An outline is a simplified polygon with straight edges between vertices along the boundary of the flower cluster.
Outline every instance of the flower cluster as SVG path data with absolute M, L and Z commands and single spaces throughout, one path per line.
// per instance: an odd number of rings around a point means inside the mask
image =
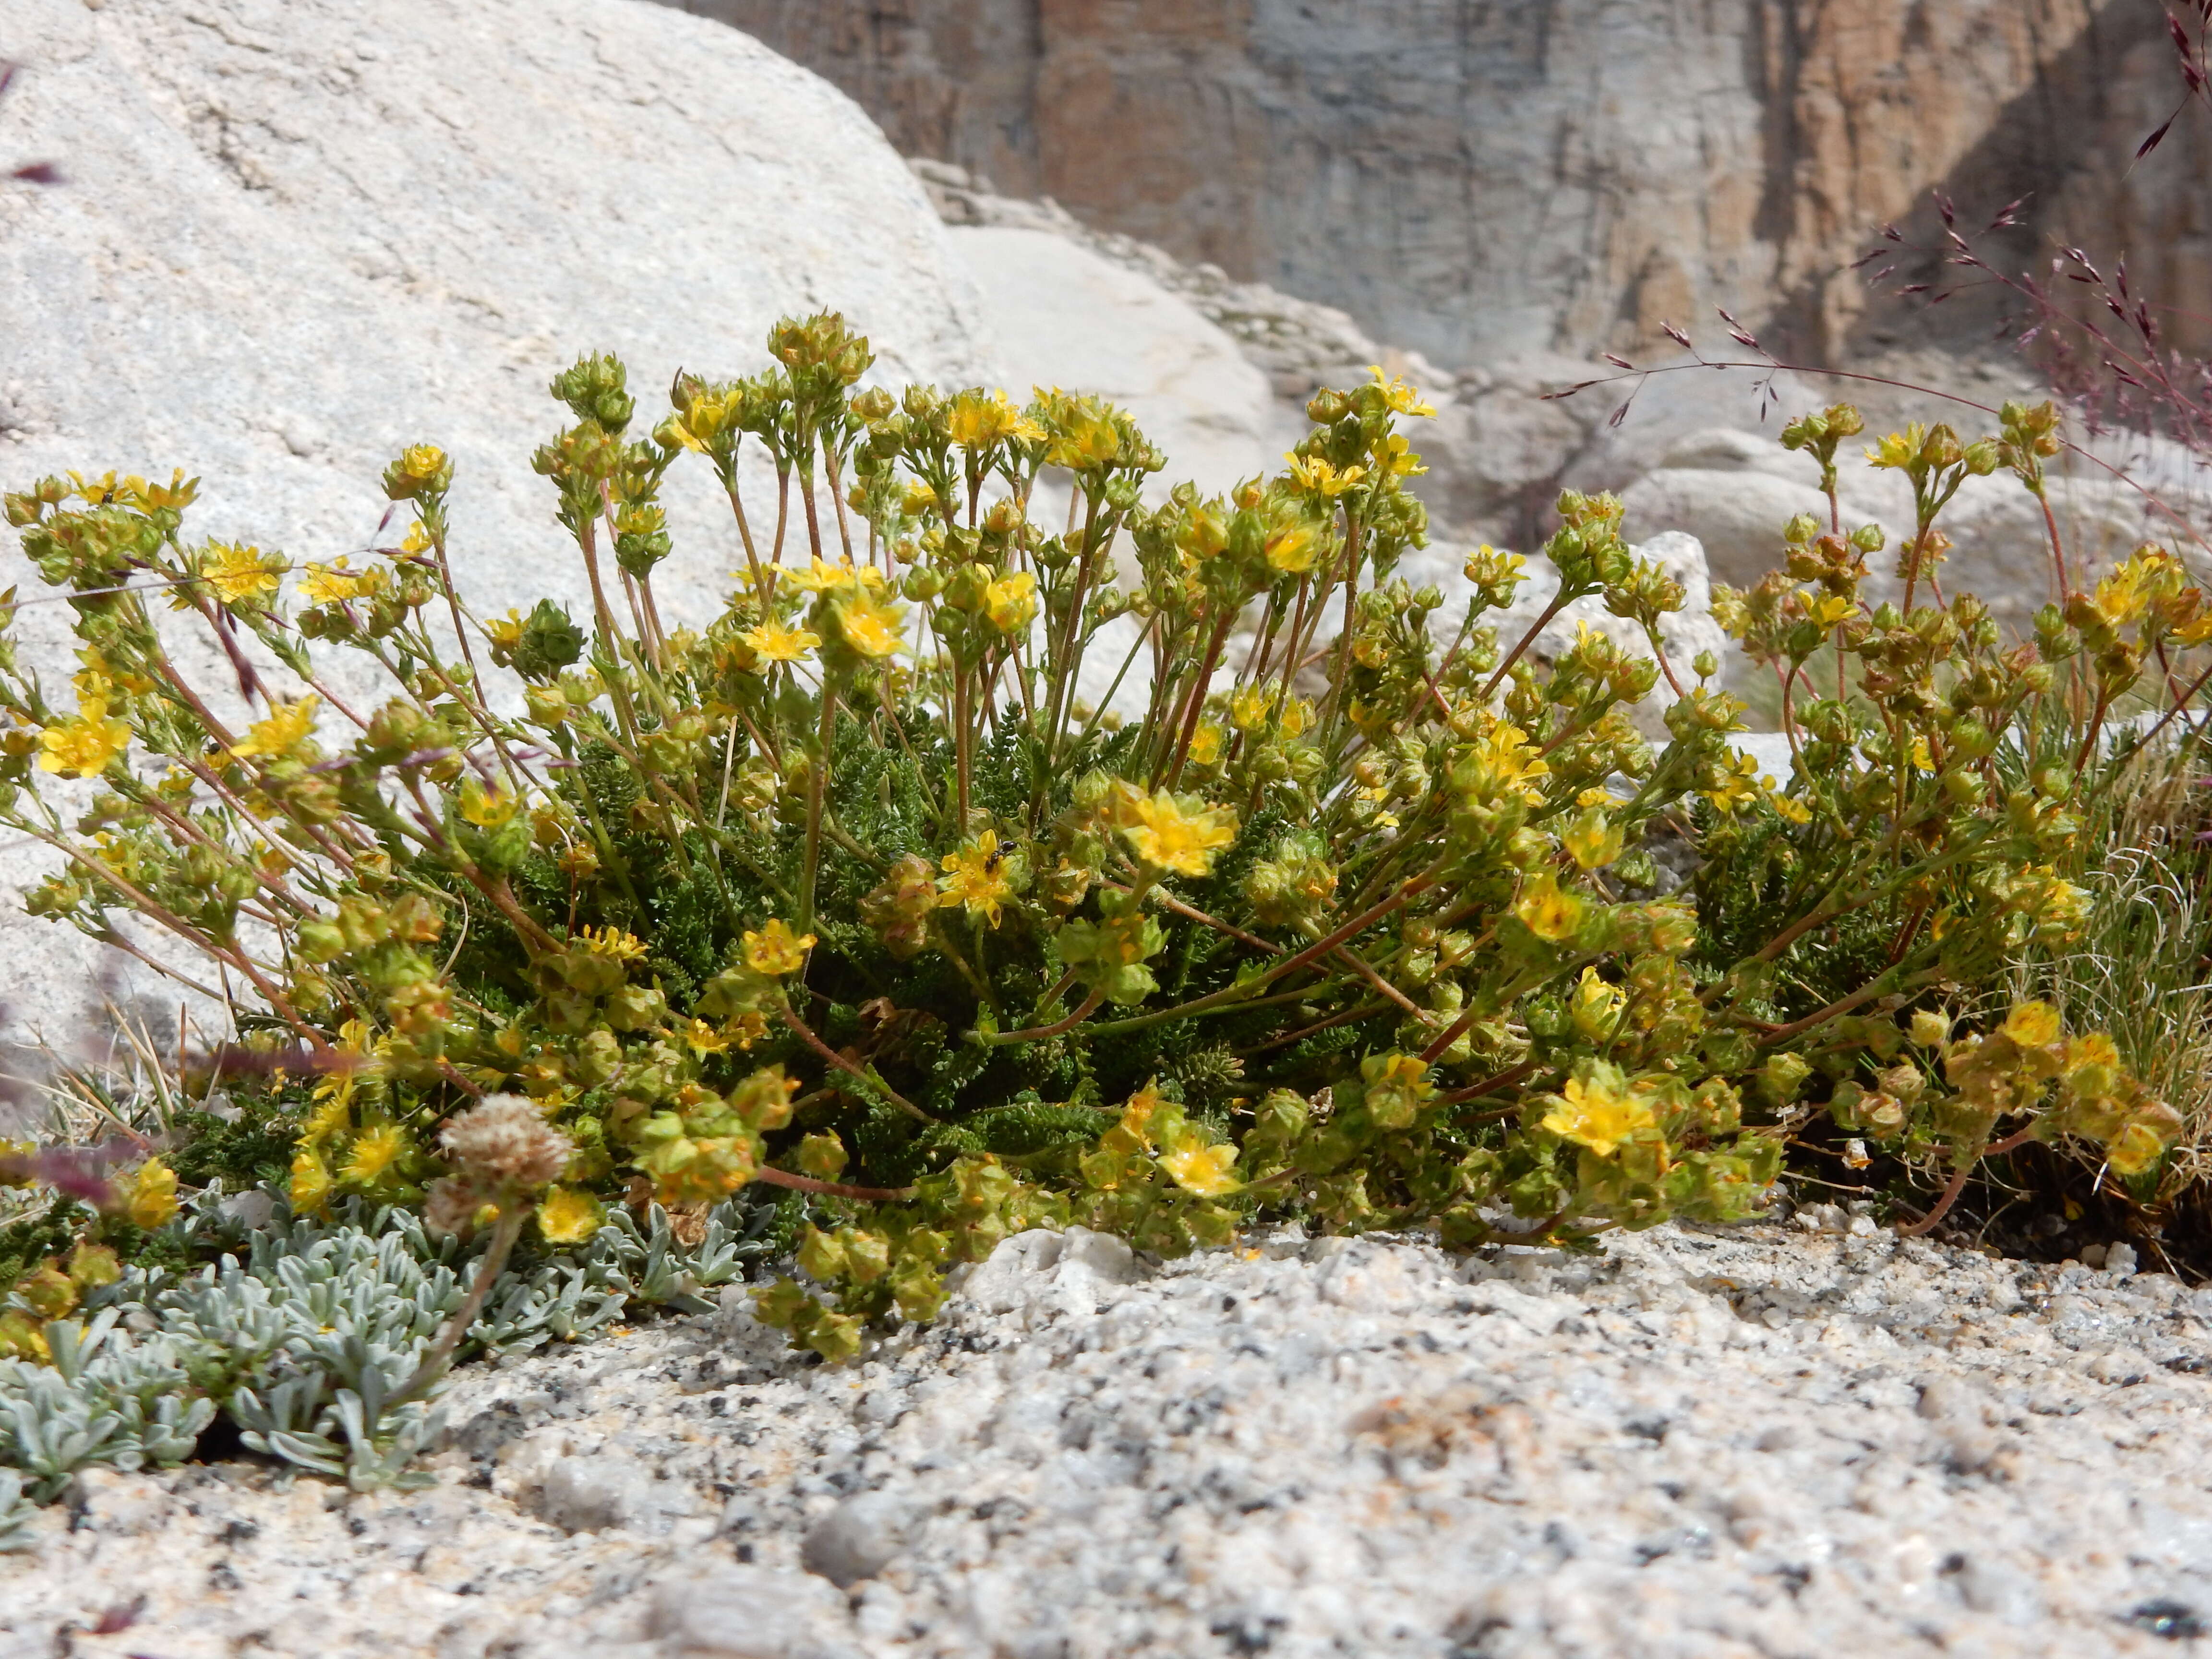
M 66 861 L 33 908 L 105 938 L 129 912 L 167 937 L 150 960 L 234 986 L 286 1085 L 295 1207 L 312 1214 L 356 1198 L 416 1207 L 437 1231 L 574 1244 L 629 1206 L 690 1214 L 764 1186 L 808 1208 L 801 1266 L 761 1306 L 823 1353 L 853 1352 L 871 1320 L 933 1311 L 945 1272 L 1022 1227 L 1080 1222 L 1175 1251 L 1273 1216 L 1340 1230 L 1434 1226 L 1455 1245 L 1490 1238 L 1507 1211 L 1570 1243 L 1607 1227 L 1754 1214 L 1813 1102 L 1906 1158 L 1971 1162 L 2021 1126 L 2102 1143 L 2122 1174 L 2156 1164 L 2175 1126 L 2088 1035 L 2045 1032 L 2029 1012 L 1899 1073 L 1915 1018 L 2079 919 L 2080 894 L 2056 872 L 2116 707 L 2212 633 L 2181 565 L 2154 548 L 2038 617 L 2033 644 L 2008 644 L 1970 597 L 1923 605 L 1944 547 L 1936 519 L 1963 478 L 2008 465 L 2035 487 L 2038 419 L 2009 411 L 2002 442 L 1916 429 L 1878 446 L 1923 508 L 1899 568 L 1902 605 L 1863 597 L 1881 533 L 1804 516 L 1777 538 L 1782 572 L 1716 608 L 1779 684 L 1800 764 L 1778 782 L 1729 747 L 1742 712 L 1709 659 L 1669 661 L 1659 625 L 1684 592 L 1626 541 L 1618 501 L 1567 491 L 1545 550 L 1559 586 L 1534 625 L 1500 637 L 1524 562 L 1486 547 L 1468 556 L 1462 605 L 1396 574 L 1429 533 L 1406 425 L 1432 412 L 1398 380 L 1319 392 L 1284 467 L 1215 496 L 1156 482 L 1164 460 L 1123 411 L 1083 395 L 876 386 L 867 341 L 830 314 L 779 323 L 763 373 L 721 382 L 685 374 L 648 430 L 617 360 L 586 356 L 552 383 L 569 422 L 535 454 L 591 603 L 477 617 L 452 576 L 452 460 L 427 444 L 402 453 L 382 480 L 409 528 L 361 568 L 184 538 L 190 484 L 47 478 L 6 501 L 29 559 L 71 602 L 88 667 L 67 709 L 0 650 L 0 818 Z M 662 484 L 678 465 L 713 469 L 744 561 L 712 619 L 672 626 L 654 577 L 672 548 Z M 1640 650 L 1587 628 L 1547 663 L 1531 647 L 1563 607 L 1589 599 L 1643 633 Z M 1840 407 L 1790 427 L 1826 482 L 1858 417 Z M 174 638 L 210 629 L 243 692 L 195 685 Z M 1663 893 L 1652 848 L 1692 841 L 1705 863 L 1693 890 Z M 380 703 L 339 695 L 332 653 L 387 678 Z M 40 794 L 42 774 L 93 781 L 90 813 Z M 1634 718 L 1663 679 L 1673 690 L 1659 746 Z

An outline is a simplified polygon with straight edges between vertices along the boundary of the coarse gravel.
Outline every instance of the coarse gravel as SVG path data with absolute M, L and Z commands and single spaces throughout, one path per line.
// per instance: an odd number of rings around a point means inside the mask
M 1513 1247 L 1457 1260 L 1420 1241 L 1269 1238 L 1158 1265 L 1099 1235 L 1023 1235 L 968 1274 L 937 1324 L 902 1331 L 848 1368 L 806 1364 L 727 1293 L 724 1309 L 462 1373 L 448 1396 L 449 1438 L 419 1492 L 358 1493 L 246 1461 L 214 1462 L 156 1474 L 94 1474 L 40 1521 L 33 1551 L 0 1563 L 0 1656 L 427 1656 L 445 1659 L 856 1659 L 862 1656 L 1122 1659 L 1127 1656 L 1453 1656 L 1456 1658 L 2185 1654 L 2212 1620 L 2212 1293 L 2137 1272 L 2124 1246 L 2104 1269 L 2024 1264 L 1897 1237 L 1831 1210 L 1827 1229 L 1655 1230 L 1585 1256 Z

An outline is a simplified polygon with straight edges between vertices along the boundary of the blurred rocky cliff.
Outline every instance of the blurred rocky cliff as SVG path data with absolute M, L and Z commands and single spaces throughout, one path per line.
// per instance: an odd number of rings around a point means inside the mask
M 2017 196 L 2032 198 L 2009 251 L 2021 258 L 2066 241 L 2129 256 L 2139 293 L 2193 314 L 2174 317 L 2175 344 L 2212 344 L 2212 143 L 2185 122 L 2157 154 L 2136 166 L 2135 145 L 2171 112 L 2179 87 L 2159 0 L 665 0 L 746 30 L 852 93 L 903 153 L 957 163 L 1014 198 L 1053 198 L 1088 223 L 1347 311 L 1374 332 L 1455 366 L 1541 351 L 1644 350 L 1723 304 L 1792 350 L 1836 359 L 1876 347 L 1895 318 L 1869 313 L 1848 264 L 1876 227 L 1920 210 L 1938 190 L 1984 217 Z

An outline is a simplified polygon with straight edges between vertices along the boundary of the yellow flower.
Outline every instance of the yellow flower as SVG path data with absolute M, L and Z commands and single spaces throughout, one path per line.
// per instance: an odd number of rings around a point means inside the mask
M 550 1244 L 576 1244 L 584 1243 L 594 1237 L 605 1219 L 599 1202 L 587 1193 L 559 1186 L 550 1188 L 535 1209 L 541 1237 Z
M 1194 732 L 1189 751 L 1191 763 L 1202 767 L 1212 766 L 1221 757 L 1225 737 L 1220 726 L 1211 721 L 1201 721 Z
M 230 750 L 234 757 L 258 757 L 273 758 L 294 755 L 312 732 L 319 699 L 311 695 L 295 703 L 281 705 L 267 718 L 252 725 L 247 738 Z
M 350 570 L 348 558 L 343 556 L 332 564 L 310 563 L 299 590 L 301 598 L 311 605 L 337 603 L 374 593 L 380 587 L 383 575 L 381 569 Z M 486 625 L 495 639 L 502 624 L 496 622 Z M 519 617 L 512 624 L 514 634 L 519 635 L 520 624 Z
M 1625 1141 L 1656 1125 L 1649 1103 L 1629 1089 L 1618 1070 L 1601 1065 L 1592 1066 L 1589 1082 L 1571 1079 L 1565 1086 L 1563 1101 L 1548 1111 L 1540 1126 L 1547 1131 L 1602 1156 L 1609 1156 Z
M 885 659 L 896 654 L 902 647 L 902 618 L 898 607 L 865 593 L 839 600 L 831 608 L 846 645 L 869 658 Z
M 1263 551 L 1269 568 L 1283 574 L 1301 574 L 1313 569 L 1322 542 L 1319 527 L 1307 520 L 1300 520 L 1275 530 L 1267 539 Z
M 1118 1129 L 1135 1148 L 1149 1153 L 1154 1149 L 1154 1122 L 1165 1107 L 1172 1117 L 1174 1109 L 1162 1098 L 1155 1076 L 1127 1100 Z
M 504 824 L 514 817 L 520 801 L 515 795 L 496 788 L 487 789 L 480 781 L 471 777 L 465 781 L 459 795 L 458 810 L 463 819 L 479 828 L 495 829 Z
M 1522 556 L 1510 552 L 1501 553 L 1486 542 L 1466 556 L 1462 571 L 1468 580 L 1484 586 L 1504 587 L 1509 592 L 1525 579 L 1526 560 Z
M 2124 1177 L 2133 1177 L 2153 1167 L 2166 1152 L 2166 1139 L 2152 1127 L 2140 1121 L 2130 1121 L 2106 1146 L 2106 1155 L 2112 1171 Z
M 1012 878 L 1005 866 L 1011 847 L 1002 844 L 995 830 L 987 830 L 957 851 L 943 855 L 939 867 L 945 872 L 936 878 L 938 908 L 963 907 L 970 919 L 981 917 L 994 928 L 1000 924 L 1002 906 L 1014 896 Z
M 804 660 L 811 650 L 821 644 L 820 635 L 807 629 L 792 627 L 773 617 L 758 626 L 738 634 L 738 639 L 761 658 L 770 662 L 791 663 Z
M 447 458 L 443 449 L 435 444 L 413 444 L 403 450 L 398 465 L 410 477 L 433 481 L 447 466 Z
M 2097 585 L 2095 598 L 2098 607 L 2115 627 L 2124 627 L 2141 620 L 2156 601 L 2180 589 L 2185 582 L 2185 572 L 2171 556 L 2160 550 L 2148 549 L 2123 562 Z
M 1044 430 L 1012 405 L 1003 390 L 987 394 L 980 389 L 962 392 L 952 398 L 948 418 L 948 434 L 955 444 L 973 450 L 1010 440 L 1029 442 L 1042 441 L 1048 436 Z
M 1879 469 L 1901 470 L 1909 466 L 1917 459 L 1923 447 L 1926 429 L 1921 423 L 1913 422 L 1903 434 L 1893 433 L 1880 440 L 1876 447 L 1864 450 L 1865 457 L 1870 465 Z
M 1258 731 L 1265 726 L 1273 710 L 1276 693 L 1268 687 L 1252 685 L 1240 688 L 1231 696 L 1229 708 L 1231 724 L 1240 732 L 1249 733 Z
M 188 506 L 195 498 L 198 479 L 185 480 L 180 469 L 176 469 L 168 485 L 154 484 L 136 474 L 119 479 L 113 471 L 90 479 L 72 471 L 69 475 L 76 495 L 90 506 L 117 504 L 141 512 Z
M 2041 1048 L 2057 1042 L 2061 1035 L 2062 1024 L 2058 1012 L 2047 1002 L 2034 999 L 2013 1006 L 2000 1029 L 2003 1034 L 2021 1048 Z
M 1293 696 L 1284 704 L 1279 720 L 1279 730 L 1285 739 L 1296 739 L 1311 726 L 1315 714 L 1313 705 L 1305 699 Z
M 1194 878 L 1208 873 L 1215 854 L 1235 841 L 1239 819 L 1232 808 L 1207 806 L 1193 796 L 1178 797 L 1164 791 L 1128 801 L 1128 816 L 1133 821 L 1121 829 L 1139 861 L 1161 870 Z
M 1022 570 L 999 578 L 988 583 L 984 594 L 984 605 L 992 624 L 1001 633 L 1012 636 L 1025 629 L 1039 611 L 1035 575 Z
M 741 940 L 744 961 L 753 970 L 766 975 L 779 977 L 798 972 L 805 964 L 807 952 L 817 942 L 815 934 L 796 935 L 784 921 L 772 916 L 759 932 L 744 931 Z
M 2097 1066 L 2116 1070 L 2121 1066 L 2120 1057 L 2112 1037 L 2106 1032 L 2089 1032 L 2070 1040 L 2066 1045 L 2065 1065 L 2069 1073 L 2091 1066 Z
M 1436 1090 L 1429 1064 L 1415 1055 L 1392 1052 L 1367 1057 L 1360 1064 L 1360 1079 L 1368 1117 L 1375 1126 L 1389 1131 L 1412 1127 L 1420 1111 L 1434 1099 Z
M 178 1212 L 178 1176 L 161 1158 L 149 1158 L 137 1170 L 128 1195 L 126 1209 L 129 1218 L 137 1226 L 149 1231 L 167 1223 Z
M 683 447 L 698 453 L 711 453 L 710 441 L 723 433 L 733 413 L 737 412 L 743 396 L 735 386 L 715 391 L 700 391 L 694 396 L 688 407 L 669 419 L 665 424 Z
M 1056 428 L 1046 457 L 1048 464 L 1076 471 L 1109 465 L 1119 459 L 1121 436 L 1105 410 L 1093 398 L 1067 396 L 1055 390 L 1052 394 L 1040 394 L 1052 410 Z
M 1342 495 L 1359 484 L 1365 476 L 1365 469 L 1356 465 L 1339 473 L 1330 460 L 1318 456 L 1303 458 L 1291 453 L 1285 456 L 1292 478 L 1300 488 L 1332 499 Z
M 1581 926 L 1583 902 L 1575 896 L 1560 890 L 1554 877 L 1548 872 L 1527 882 L 1515 905 L 1515 914 L 1536 938 L 1555 944 L 1571 938 Z
M 586 927 L 578 941 L 587 952 L 621 962 L 636 961 L 645 956 L 647 948 L 640 939 L 625 931 L 611 927 L 597 929 Z
M 860 572 L 848 558 L 832 566 L 816 557 L 806 570 L 792 569 L 785 570 L 781 579 L 784 584 L 803 592 L 819 593 L 860 587 L 862 580 Z
M 1562 843 L 1580 869 L 1591 870 L 1609 866 L 1620 856 L 1624 844 L 1624 831 L 1620 825 L 1609 823 L 1601 808 L 1593 804 L 1578 813 L 1561 836 Z
M 350 1082 L 350 1072 L 329 1084 L 333 1091 L 311 1113 L 302 1127 L 300 1143 L 310 1148 L 317 1148 L 350 1127 L 350 1108 L 346 1094 L 338 1087 L 339 1081 Z
M 1832 629 L 1850 617 L 1856 609 L 1852 601 L 1838 593 L 1806 598 L 1805 607 L 1808 618 L 1824 630 Z
M 290 569 L 289 562 L 278 555 L 264 555 L 258 548 L 210 541 L 197 562 L 197 572 L 210 586 L 222 602 L 228 605 L 251 604 L 276 593 L 282 575 Z M 184 589 L 173 602 L 176 609 L 191 608 Z
M 356 1140 L 338 1178 L 349 1184 L 364 1187 L 374 1183 L 392 1168 L 408 1150 L 407 1137 L 396 1125 L 382 1124 L 366 1129 Z
M 1499 724 L 1489 734 L 1484 756 L 1489 769 L 1503 786 L 1519 793 L 1532 805 L 1541 803 L 1542 794 L 1534 780 L 1549 775 L 1550 769 L 1523 731 L 1511 725 Z
M 332 1188 L 331 1175 L 319 1153 L 304 1146 L 296 1151 L 291 1167 L 288 1197 L 293 1212 L 304 1214 L 320 1212 L 326 1205 Z
M 1594 1042 L 1607 1042 L 1614 1034 L 1627 999 L 1622 988 L 1602 979 L 1594 968 L 1585 967 L 1571 1000 L 1570 1012 L 1574 1024 L 1584 1037 Z
M 1193 1139 L 1157 1159 L 1160 1166 L 1179 1187 L 1201 1196 L 1213 1197 L 1235 1190 L 1240 1186 L 1232 1171 L 1239 1152 L 1232 1142 L 1205 1146 Z
M 1370 365 L 1375 386 L 1381 387 L 1386 406 L 1395 413 L 1417 417 L 1433 417 L 1436 413 L 1434 406 L 1423 400 L 1418 390 L 1402 377 L 1386 374 L 1380 366 Z
M 1802 801 L 1778 791 L 1770 793 L 1769 801 L 1778 816 L 1791 823 L 1801 826 L 1809 823 L 1812 817 L 1811 809 Z
M 411 524 L 401 544 L 402 554 L 412 556 L 429 550 L 434 544 L 425 526 L 418 520 Z
M 1708 801 L 1724 816 L 1732 816 L 1739 809 L 1756 799 L 1763 792 L 1756 758 L 1740 751 L 1735 753 L 1714 787 L 1704 792 Z M 1765 781 L 1771 787 L 1771 778 Z
M 1428 470 L 1419 464 L 1419 458 L 1411 451 L 1407 438 L 1393 432 L 1375 447 L 1374 458 L 1378 473 L 1386 477 L 1423 476 Z
M 703 1021 L 694 1018 L 682 1039 L 696 1057 L 703 1058 L 708 1054 L 726 1051 L 736 1039 L 733 1034 L 719 1030 Z
M 84 700 L 76 718 L 46 728 L 41 734 L 40 767 L 44 770 L 68 776 L 88 777 L 97 775 L 123 756 L 130 744 L 131 732 L 126 721 L 107 715 L 106 700 L 99 696 Z

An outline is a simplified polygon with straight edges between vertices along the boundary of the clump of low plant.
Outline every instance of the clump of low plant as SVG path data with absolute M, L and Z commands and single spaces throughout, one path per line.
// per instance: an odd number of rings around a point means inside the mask
M 1683 590 L 1630 550 L 1610 496 L 1561 496 L 1556 601 L 1516 639 L 1490 627 L 1524 578 L 1519 557 L 1478 549 L 1457 615 L 1395 572 L 1428 533 L 1405 424 L 1431 412 L 1398 380 L 1319 393 L 1285 470 L 1216 496 L 1146 489 L 1164 462 L 1124 413 L 1089 397 L 867 386 L 868 343 L 827 314 L 778 325 L 764 374 L 722 382 L 683 374 L 649 425 L 613 359 L 585 357 L 552 385 L 571 422 L 534 457 L 592 600 L 480 618 L 452 577 L 451 460 L 424 444 L 386 470 L 404 539 L 358 568 L 185 535 L 190 480 L 46 478 L 6 501 L 28 558 L 72 607 L 82 665 L 65 701 L 0 653 L 0 818 L 63 856 L 31 908 L 107 939 L 127 914 L 167 933 L 166 970 L 251 988 L 244 1048 L 300 1094 L 288 1199 L 306 1217 L 351 1200 L 417 1209 L 438 1232 L 488 1239 L 483 1293 L 506 1249 L 584 1246 L 627 1204 L 693 1215 L 757 1185 L 801 1195 L 813 1220 L 761 1311 L 827 1357 L 853 1354 L 872 1321 L 932 1316 L 947 1271 L 1023 1228 L 1081 1223 L 1171 1254 L 1280 1218 L 1334 1231 L 1433 1226 L 1449 1245 L 1756 1214 L 1794 1127 L 1821 1097 L 1853 1132 L 1962 1170 L 2007 1138 L 2075 1135 L 2147 1171 L 2174 1141 L 2174 1117 L 2099 1044 L 2031 1000 L 1975 1033 L 1936 1010 L 2022 946 L 2079 925 L 2079 892 L 2058 873 L 2115 701 L 2212 629 L 2177 562 L 2152 550 L 2008 646 L 1970 597 L 1940 598 L 1941 507 L 1963 477 L 2008 465 L 2033 489 L 2050 422 L 2026 410 L 1980 444 L 1917 428 L 1880 447 L 1922 501 L 1895 605 L 1862 593 L 1880 533 L 1806 517 L 1782 538 L 1787 571 L 1721 609 L 1753 656 L 1777 667 L 1802 759 L 1785 789 L 1729 748 L 1740 713 L 1711 658 L 1670 662 L 1657 628 Z M 669 627 L 653 580 L 672 545 L 660 489 L 677 465 L 713 471 L 745 554 L 733 591 L 705 628 Z M 1588 597 L 1643 630 L 1648 656 L 1589 630 L 1541 672 L 1528 647 L 1562 605 Z M 1694 839 L 1706 862 L 1696 895 L 1652 900 L 1651 836 Z M 1791 427 L 1827 482 L 1856 417 L 1840 406 Z M 179 624 L 216 641 L 233 684 L 196 684 L 170 643 Z M 1804 684 L 1803 664 L 1825 644 L 1858 680 L 1848 696 Z M 334 657 L 381 677 L 380 701 L 342 696 Z M 1669 741 L 1647 743 L 1631 716 L 1658 700 Z M 48 780 L 84 781 L 65 810 Z
M 513 1263 L 489 1298 L 478 1293 L 488 1238 L 468 1247 L 406 1209 L 375 1210 L 352 1198 L 324 1219 L 290 1215 L 280 1196 L 257 1191 L 226 1197 L 217 1183 L 160 1228 L 168 1258 L 204 1264 L 119 1267 L 113 1252 L 80 1246 L 30 1342 L 0 1364 L 0 1551 L 34 1541 L 21 1523 L 34 1500 L 52 1500 L 82 1468 L 168 1467 L 186 1460 L 220 1418 L 247 1451 L 362 1488 L 420 1483 L 407 1465 L 438 1433 L 441 1420 L 416 1382 L 465 1335 L 470 1352 L 510 1353 L 590 1335 L 638 1307 L 702 1311 L 711 1304 L 702 1293 L 734 1279 L 775 1248 L 775 1208 L 726 1202 L 679 1240 L 665 1211 L 618 1214 L 585 1245 L 534 1253 Z

